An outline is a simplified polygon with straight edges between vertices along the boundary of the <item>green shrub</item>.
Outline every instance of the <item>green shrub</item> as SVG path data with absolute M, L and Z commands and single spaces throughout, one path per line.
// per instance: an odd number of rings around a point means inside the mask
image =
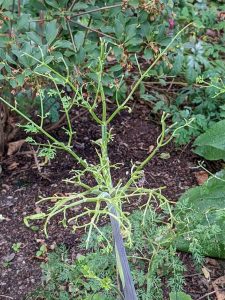
M 177 139 L 178 144 L 186 143 L 192 138 L 203 132 L 214 122 L 224 118 L 223 100 L 220 96 L 213 102 L 214 87 L 204 90 L 194 83 L 199 74 L 207 78 L 221 77 L 224 71 L 221 54 L 223 50 L 224 35 L 221 30 L 224 26 L 224 20 L 219 15 L 225 8 L 223 4 L 212 1 L 185 1 L 175 0 L 169 1 L 163 0 L 150 2 L 134 0 L 128 2 L 128 6 L 122 10 L 120 5 L 113 0 L 107 1 L 108 9 L 104 9 L 103 2 L 99 0 L 87 2 L 76 1 L 76 5 L 72 5 L 72 1 L 67 0 L 61 1 L 22 1 L 19 8 L 13 0 L 1 2 L 2 30 L 3 36 L 0 43 L 1 74 L 0 79 L 4 94 L 8 101 L 16 100 L 21 109 L 25 107 L 29 113 L 40 107 L 38 92 L 40 85 L 44 91 L 52 87 L 48 80 L 41 79 L 30 71 L 37 63 L 33 58 L 24 55 L 24 51 L 39 59 L 41 58 L 40 49 L 44 60 L 60 73 L 66 76 L 64 63 L 60 58 L 64 58 L 74 83 L 85 85 L 89 98 L 93 95 L 93 86 L 98 81 L 94 71 L 98 63 L 99 51 L 99 36 L 104 37 L 110 44 L 112 51 L 106 62 L 107 70 L 102 76 L 102 80 L 106 96 L 118 101 L 123 101 L 126 97 L 132 84 L 139 76 L 139 71 L 152 62 L 174 35 L 189 22 L 194 22 L 195 28 L 190 29 L 174 43 L 169 52 L 164 55 L 162 60 L 156 64 L 149 74 L 150 79 L 142 83 L 139 92 L 138 98 L 149 101 L 156 112 L 163 110 L 170 113 L 173 121 L 179 127 L 185 123 L 184 119 L 194 119 L 190 128 L 182 128 Z M 62 107 L 45 105 L 50 116 L 44 121 L 59 122 L 59 113 Z M 167 90 L 169 85 L 178 87 L 178 93 L 170 95 Z M 162 87 L 161 92 L 153 87 L 159 83 Z

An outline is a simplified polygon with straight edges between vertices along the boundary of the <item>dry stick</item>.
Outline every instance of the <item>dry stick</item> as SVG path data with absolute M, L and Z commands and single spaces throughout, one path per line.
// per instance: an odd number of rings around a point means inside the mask
M 0 297 L 8 298 L 9 299 L 14 299 L 12 297 L 4 295 L 0 295 Z
M 118 3 L 118 4 L 107 6 L 103 6 L 105 7 L 98 8 L 84 12 L 79 13 L 74 15 L 69 15 L 73 18 L 81 16 L 88 14 L 95 13 L 93 12 L 98 12 L 100 11 L 109 9 L 118 7 L 122 6 L 122 3 Z
M 72 11 L 73 8 L 77 1 L 78 0 L 74 0 L 68 10 L 71 11 Z
M 73 46 L 75 54 L 77 51 L 77 49 L 73 35 L 70 25 L 69 21 L 67 19 L 66 23 L 67 23 L 68 30 L 70 34 L 71 39 Z
M 18 0 L 18 17 L 20 17 L 21 13 L 21 0 Z
M 102 36 L 110 38 L 116 40 L 116 38 L 107 34 L 104 33 L 100 31 L 87 26 L 80 23 L 76 21 L 70 20 L 69 21 L 82 27 L 93 32 L 97 33 Z
M 105 10 L 118 7 L 122 6 L 122 3 L 118 3 L 120 4 L 110 5 L 112 6 L 106 6 L 99 8 L 94 9 L 89 11 L 83 12 L 73 15 L 69 15 L 69 13 L 67 16 L 66 11 L 64 15 L 68 20 L 72 21 L 68 17 L 73 18 L 96 12 Z M 33 19 L 30 21 L 28 22 L 38 22 L 41 20 L 37 19 L 39 20 L 35 19 Z M 48 21 L 48 19 L 43 19 L 43 21 Z M 70 9 L 69 10 L 70 12 Z
M 212 295 L 216 293 L 215 291 L 208 293 L 204 295 L 197 299 L 197 300 L 201 300 L 207 297 L 208 296 Z

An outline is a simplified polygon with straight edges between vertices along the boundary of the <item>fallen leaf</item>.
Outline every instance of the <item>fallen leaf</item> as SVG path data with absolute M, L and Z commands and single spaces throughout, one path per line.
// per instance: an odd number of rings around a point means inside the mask
M 57 245 L 55 241 L 48 247 L 52 250 L 54 250 L 55 249 Z
M 4 256 L 3 259 L 5 262 L 11 262 L 15 257 L 15 253 L 11 253 L 11 254 Z
M 7 192 L 10 188 L 10 186 L 6 184 L 2 184 L 2 188 L 6 190 Z
M 198 171 L 200 172 L 195 172 L 194 174 L 199 185 L 201 185 L 208 180 L 209 175 L 208 174 L 206 171 Z
M 208 270 L 205 266 L 203 266 L 202 271 L 204 275 L 204 277 L 208 280 L 210 280 L 210 274 Z
M 8 166 L 7 169 L 9 170 L 13 170 L 17 168 L 19 164 L 20 163 L 14 162 Z
M 205 260 L 207 264 L 214 266 L 218 266 L 219 264 L 217 260 L 216 259 L 208 258 L 208 256 Z
M 159 155 L 160 158 L 165 160 L 170 158 L 170 153 L 164 152 Z
M 15 142 L 12 142 L 8 143 L 8 148 L 7 155 L 9 156 L 20 150 L 21 146 L 26 142 L 24 141 L 26 140 L 22 139 Z
M 41 208 L 37 206 L 36 205 L 35 212 L 37 213 L 41 213 Z
M 224 290 L 225 284 L 225 276 L 222 276 L 218 278 L 214 281 L 212 283 L 214 289 L 216 294 L 217 300 L 225 300 L 225 288 Z
M 148 152 L 147 153 L 149 154 L 153 151 L 154 147 L 154 145 L 150 145 L 148 149 Z

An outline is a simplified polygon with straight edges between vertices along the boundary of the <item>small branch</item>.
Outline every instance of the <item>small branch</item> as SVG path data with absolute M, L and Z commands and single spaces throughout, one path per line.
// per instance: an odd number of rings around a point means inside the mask
M 68 10 L 71 11 L 72 11 L 73 8 L 77 1 L 78 0 L 74 0 Z
M 104 10 L 110 9 L 113 8 L 121 7 L 122 5 L 122 3 L 118 3 L 118 4 L 107 6 L 103 6 L 105 7 L 98 8 L 84 12 L 78 13 L 73 15 L 69 15 L 73 18 L 81 16 L 88 14 L 94 13 L 97 12 Z
M 21 13 L 21 0 L 18 0 L 18 17 L 20 17 Z
M 67 19 L 66 23 L 67 21 L 67 25 L 70 35 L 71 39 L 75 53 L 77 52 L 77 48 L 75 44 L 74 38 L 72 32 L 69 21 Z
M 215 291 L 208 293 L 204 295 L 197 299 L 197 300 L 201 300 L 207 297 L 216 293 Z
M 70 20 L 69 21 L 71 22 L 78 25 L 79 26 L 80 26 L 86 29 L 99 34 L 99 35 L 110 38 L 116 40 L 116 38 L 107 34 L 104 33 L 96 29 L 94 29 L 85 25 L 82 24 L 76 21 Z
M 14 299 L 12 297 L 4 295 L 0 295 L 0 297 L 11 299 Z

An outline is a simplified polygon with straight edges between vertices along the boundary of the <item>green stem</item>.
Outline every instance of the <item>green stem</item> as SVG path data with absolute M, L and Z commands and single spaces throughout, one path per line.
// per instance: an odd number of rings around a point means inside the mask
M 0 96 L 0 100 L 8 106 L 13 110 L 14 110 L 22 117 L 37 128 L 37 129 L 47 137 L 59 147 L 65 151 L 69 154 L 85 168 L 88 166 L 87 162 L 80 157 L 66 145 L 60 142 L 52 136 L 46 131 L 38 125 L 28 117 L 15 107 L 9 103 L 4 99 L 1 97 Z
M 130 179 L 128 180 L 123 189 L 124 194 L 133 182 L 133 178 L 135 178 L 139 173 L 148 163 L 155 155 L 162 146 L 165 138 L 165 134 L 166 126 L 165 122 L 166 116 L 164 112 L 161 119 L 162 129 L 162 131 L 160 136 L 159 136 L 156 148 L 152 151 L 148 157 L 139 165 L 131 175 Z
M 69 148 L 71 145 L 73 135 L 73 131 L 70 118 L 68 110 L 65 106 L 64 108 L 63 101 L 61 95 L 61 94 L 56 83 L 54 82 L 56 88 L 62 104 L 63 106 L 66 117 L 67 122 L 69 131 L 69 139 L 67 145 Z

